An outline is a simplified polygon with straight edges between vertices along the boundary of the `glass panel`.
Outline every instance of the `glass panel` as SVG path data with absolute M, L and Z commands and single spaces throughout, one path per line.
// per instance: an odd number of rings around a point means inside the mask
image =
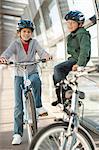
M 43 10 L 43 14 L 46 27 L 47 31 L 47 36 L 48 40 L 52 41 L 56 38 L 58 38 L 61 34 L 62 36 L 63 31 L 62 33 L 62 29 L 59 15 L 58 9 L 56 4 L 54 0 L 52 1 L 50 0 L 48 4 L 48 2 L 42 6 Z M 46 10 L 47 13 L 45 13 L 45 9 Z M 44 8 L 46 7 L 47 9 Z
M 78 1 L 80 0 L 66 0 L 68 1 L 69 9 L 72 10 L 78 10 L 84 13 L 86 19 L 88 19 L 89 18 L 95 14 L 94 8 L 92 0 L 87 0 L 89 1 L 83 0 Z
M 46 0 L 42 6 L 42 11 L 45 22 L 46 29 L 50 28 L 52 24 L 52 21 L 50 17 L 50 5 L 54 2 L 51 2 L 51 0 L 47 1 Z
M 97 57 L 98 55 L 98 51 L 97 38 L 97 25 L 93 25 L 95 26 L 92 26 L 86 30 L 90 30 L 89 31 L 91 35 L 91 56 L 93 57 Z
M 34 21 L 35 26 L 36 34 L 39 35 L 41 34 L 41 30 L 40 25 L 41 25 L 41 21 L 39 13 L 38 13 L 35 18 Z

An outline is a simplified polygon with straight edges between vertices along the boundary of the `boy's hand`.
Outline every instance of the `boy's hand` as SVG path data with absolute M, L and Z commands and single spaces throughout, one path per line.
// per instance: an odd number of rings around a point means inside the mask
M 54 58 L 50 55 L 48 54 L 47 53 L 45 57 L 46 61 L 52 60 Z
M 72 71 L 77 71 L 78 65 L 76 63 L 74 66 L 73 64 Z
M 7 59 L 3 57 L 0 57 L 0 64 L 6 64 L 7 63 Z

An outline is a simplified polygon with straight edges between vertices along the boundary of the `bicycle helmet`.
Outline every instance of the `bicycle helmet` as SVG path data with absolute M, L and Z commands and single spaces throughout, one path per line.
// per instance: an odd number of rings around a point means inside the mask
M 85 17 L 83 13 L 79 11 L 75 10 L 76 11 L 70 11 L 65 15 L 65 19 L 68 20 L 73 20 L 77 22 L 78 23 L 82 23 L 83 24 L 85 20 Z
M 30 28 L 32 31 L 32 33 L 34 29 L 33 24 L 30 20 L 20 20 L 17 25 L 17 31 L 19 31 L 24 28 Z

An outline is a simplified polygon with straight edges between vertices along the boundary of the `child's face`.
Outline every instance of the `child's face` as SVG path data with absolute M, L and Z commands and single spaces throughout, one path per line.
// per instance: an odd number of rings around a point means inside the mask
M 21 29 L 20 33 L 19 33 L 21 38 L 23 39 L 21 40 L 27 41 L 31 38 L 32 34 L 32 33 L 31 29 L 27 28 L 23 28 L 25 29 Z
M 79 26 L 79 25 L 76 21 L 72 20 L 67 20 L 66 22 L 68 30 L 70 31 L 68 32 L 72 32 L 76 30 Z

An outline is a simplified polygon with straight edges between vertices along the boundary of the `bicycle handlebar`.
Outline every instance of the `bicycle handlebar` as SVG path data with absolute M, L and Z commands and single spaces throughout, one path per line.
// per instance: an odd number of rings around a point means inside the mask
M 86 75 L 90 73 L 95 71 L 99 72 L 99 65 L 95 65 L 94 67 L 88 69 L 84 68 L 84 70 L 78 71 L 77 72 L 75 75 L 77 78 L 81 76 Z
M 72 71 L 68 74 L 66 78 L 63 82 L 67 83 L 68 84 L 72 83 L 76 83 L 76 81 L 79 77 L 87 75 L 92 72 L 96 71 L 99 72 L 99 65 L 97 65 L 93 67 L 88 69 L 84 68 L 82 69 L 84 70 L 78 71 Z M 60 83 L 61 83 L 61 82 L 60 81 Z
M 27 61 L 21 62 L 17 62 L 7 61 L 9 62 L 3 64 L 7 65 L 11 65 L 22 66 L 27 66 L 36 64 L 41 62 L 44 63 L 46 62 L 46 59 L 39 59 L 35 61 Z

